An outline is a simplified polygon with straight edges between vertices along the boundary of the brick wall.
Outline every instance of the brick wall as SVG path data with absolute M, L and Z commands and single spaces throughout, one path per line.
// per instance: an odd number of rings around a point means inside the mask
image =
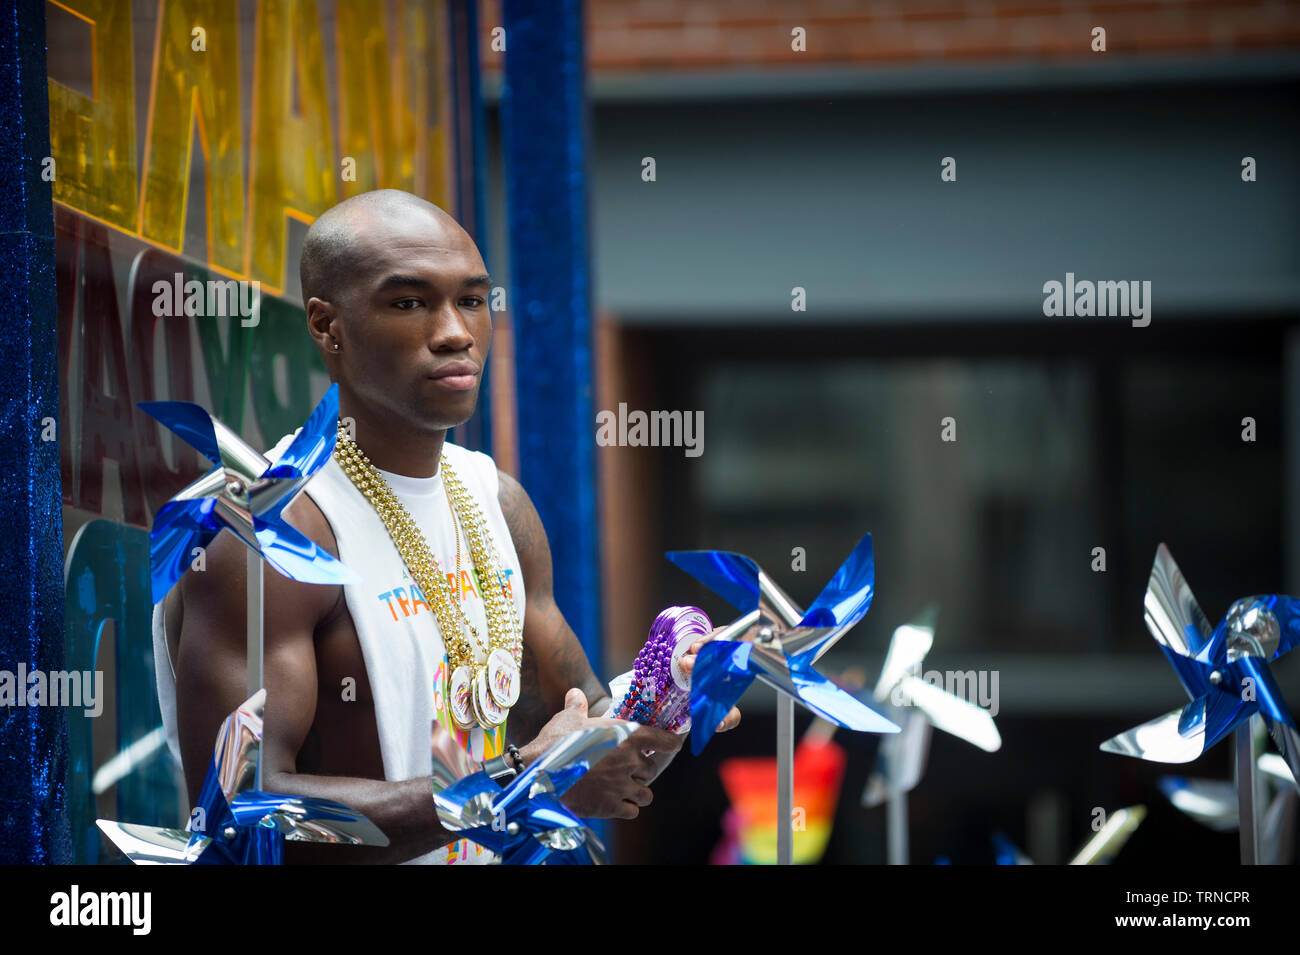
M 766 69 L 1039 58 L 1056 60 L 1100 55 L 1091 50 L 1093 27 L 1105 27 L 1108 55 L 1251 51 L 1300 48 L 1300 0 L 1149 0 L 1074 2 L 1067 0 L 707 0 L 587 0 L 588 63 L 593 72 L 761 67 Z M 491 71 L 499 67 L 501 54 L 490 50 L 490 29 L 501 24 L 499 0 L 481 0 L 484 69 Z M 792 51 L 792 31 L 796 26 L 806 30 L 806 52 Z

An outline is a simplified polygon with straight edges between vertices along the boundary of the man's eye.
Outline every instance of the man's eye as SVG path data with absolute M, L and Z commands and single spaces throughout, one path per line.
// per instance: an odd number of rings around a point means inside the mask
M 486 302 L 482 297 L 474 296 L 461 299 L 462 305 L 475 308 L 482 306 Z
M 419 306 L 421 300 L 413 298 L 403 299 L 393 303 L 394 307 L 403 310 L 410 310 Z

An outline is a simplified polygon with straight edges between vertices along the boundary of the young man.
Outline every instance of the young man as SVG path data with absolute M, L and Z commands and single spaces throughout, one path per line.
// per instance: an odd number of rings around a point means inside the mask
M 336 455 L 283 513 L 291 524 L 343 561 L 363 582 L 343 588 L 304 584 L 266 573 L 264 790 L 336 799 L 363 813 L 389 836 L 388 848 L 289 846 L 289 860 L 321 862 L 488 862 L 492 855 L 443 831 L 438 822 L 430 789 L 429 728 L 436 716 L 478 760 L 501 756 L 507 744 L 503 719 L 525 765 L 568 732 L 596 723 L 611 701 L 553 599 L 551 555 L 545 531 L 525 490 L 486 456 L 446 442 L 446 430 L 471 418 L 491 340 L 490 279 L 470 236 L 443 210 L 411 194 L 385 189 L 350 198 L 324 213 L 308 230 L 300 265 L 309 330 L 339 391 L 342 432 Z M 206 572 L 186 574 L 155 615 L 155 646 L 172 666 L 160 669 L 160 696 L 175 694 L 176 729 L 191 801 L 196 801 L 220 722 L 245 696 L 244 544 L 224 533 L 208 549 Z M 678 735 L 645 726 L 600 762 L 564 798 L 581 816 L 631 819 L 652 800 L 650 785 L 683 745 Z M 274 459 L 293 437 L 286 435 L 267 456 Z M 734 708 L 720 728 L 731 729 L 740 719 Z

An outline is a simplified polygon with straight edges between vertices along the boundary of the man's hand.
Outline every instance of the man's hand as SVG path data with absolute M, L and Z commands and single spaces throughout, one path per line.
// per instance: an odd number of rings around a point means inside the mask
M 561 798 L 575 814 L 589 818 L 635 819 L 641 808 L 650 804 L 653 797 L 649 786 L 682 747 L 685 738 L 677 734 L 650 727 L 642 727 L 599 761 Z M 574 731 L 622 722 L 614 719 L 588 717 L 588 701 L 581 689 L 573 688 L 566 695 L 564 708 L 545 725 L 537 738 L 521 749 L 521 756 L 527 764 L 539 757 L 544 751 Z
M 708 642 L 712 640 L 714 635 L 722 628 L 715 628 L 710 634 L 693 642 L 680 660 L 679 664 L 683 673 L 689 677 L 693 670 L 699 650 Z M 727 715 L 714 732 L 725 732 L 735 728 L 740 722 L 741 714 L 738 708 L 733 706 Z

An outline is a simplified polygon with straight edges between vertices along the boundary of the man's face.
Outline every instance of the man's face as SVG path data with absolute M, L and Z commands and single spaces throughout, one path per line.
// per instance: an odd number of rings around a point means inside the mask
M 391 420 L 422 432 L 444 430 L 468 421 L 474 410 L 491 340 L 492 324 L 488 305 L 489 281 L 481 256 L 467 233 L 454 223 L 417 209 L 388 219 L 369 213 L 358 227 L 354 248 L 358 271 L 336 305 L 339 385 L 384 420 Z

